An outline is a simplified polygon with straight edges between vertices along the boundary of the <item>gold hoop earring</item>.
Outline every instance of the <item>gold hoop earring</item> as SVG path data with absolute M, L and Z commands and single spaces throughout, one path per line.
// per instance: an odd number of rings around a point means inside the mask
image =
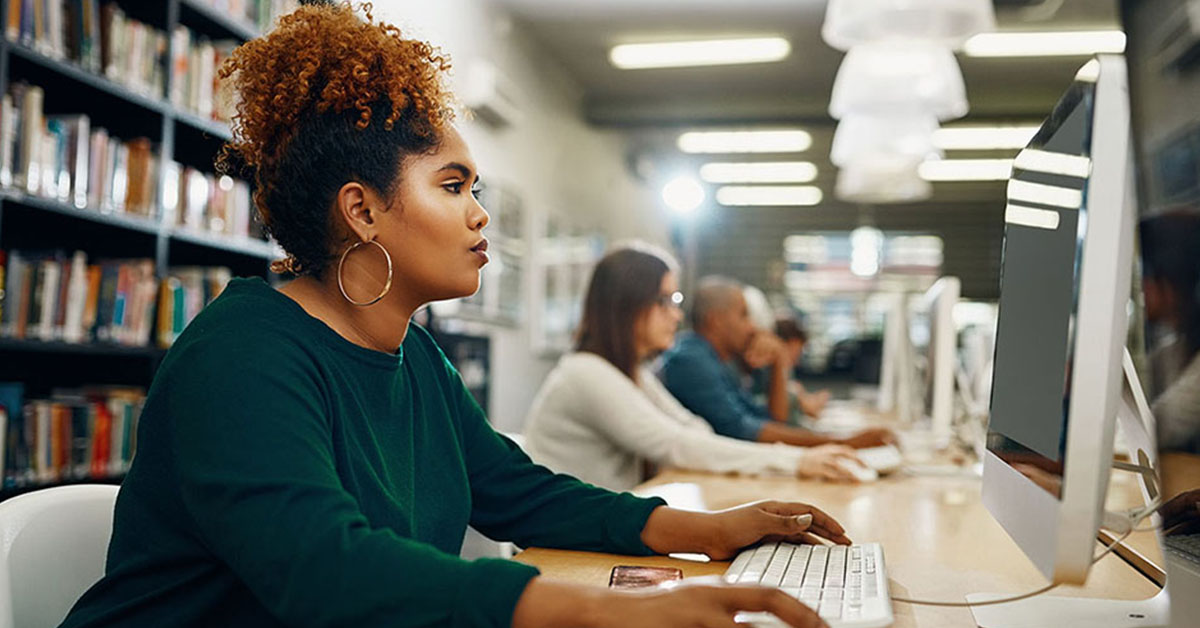
M 342 295 L 349 303 L 358 306 L 369 306 L 375 304 L 387 295 L 392 285 L 393 277 L 393 266 L 391 257 L 387 250 L 373 238 L 365 242 L 360 241 L 353 244 L 346 249 L 341 256 L 337 270 L 337 275 L 338 285 Z M 377 245 L 385 256 L 387 263 L 387 277 L 383 290 L 379 295 L 372 299 L 364 302 L 356 301 L 347 294 L 343 281 L 343 267 L 346 259 L 350 252 L 367 243 Z

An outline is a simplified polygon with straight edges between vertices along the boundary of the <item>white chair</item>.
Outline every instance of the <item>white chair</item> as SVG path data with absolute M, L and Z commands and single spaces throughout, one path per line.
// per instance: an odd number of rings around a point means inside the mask
M 118 487 L 110 485 L 73 485 L 40 490 L 0 502 L 0 628 L 51 628 L 59 624 L 79 597 L 103 575 Z

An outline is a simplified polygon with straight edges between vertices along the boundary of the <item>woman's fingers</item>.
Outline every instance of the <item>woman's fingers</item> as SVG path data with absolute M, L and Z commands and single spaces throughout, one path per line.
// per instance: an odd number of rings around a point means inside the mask
M 731 611 L 770 612 L 788 625 L 797 628 L 816 628 L 826 625 L 812 609 L 778 589 L 767 587 L 745 586 L 725 587 L 720 596 L 722 604 Z

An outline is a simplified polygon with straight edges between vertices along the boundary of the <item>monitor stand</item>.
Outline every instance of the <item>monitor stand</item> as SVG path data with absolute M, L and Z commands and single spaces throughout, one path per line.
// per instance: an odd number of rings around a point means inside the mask
M 1079 598 L 1052 596 L 1037 596 L 1013 602 L 971 608 L 976 624 L 982 628 L 1164 628 L 1169 625 L 1170 611 L 1168 589 L 1163 587 L 1154 597 L 1143 600 L 1115 600 L 1099 598 Z M 1123 360 L 1124 383 L 1118 415 L 1118 421 L 1128 446 L 1131 463 L 1120 467 L 1141 474 L 1140 484 L 1144 499 L 1148 502 L 1158 497 L 1158 487 L 1154 479 L 1157 463 L 1153 419 L 1130 355 L 1126 349 Z M 1015 594 L 986 594 L 967 594 L 966 601 L 975 603 L 1011 597 Z

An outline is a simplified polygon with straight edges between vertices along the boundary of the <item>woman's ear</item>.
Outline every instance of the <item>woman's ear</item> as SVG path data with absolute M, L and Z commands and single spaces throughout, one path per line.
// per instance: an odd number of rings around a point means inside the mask
M 335 197 L 335 206 L 336 214 L 355 237 L 364 242 L 373 239 L 376 234 L 376 224 L 372 202 L 373 194 L 361 183 L 351 181 L 345 184 L 339 189 Z

